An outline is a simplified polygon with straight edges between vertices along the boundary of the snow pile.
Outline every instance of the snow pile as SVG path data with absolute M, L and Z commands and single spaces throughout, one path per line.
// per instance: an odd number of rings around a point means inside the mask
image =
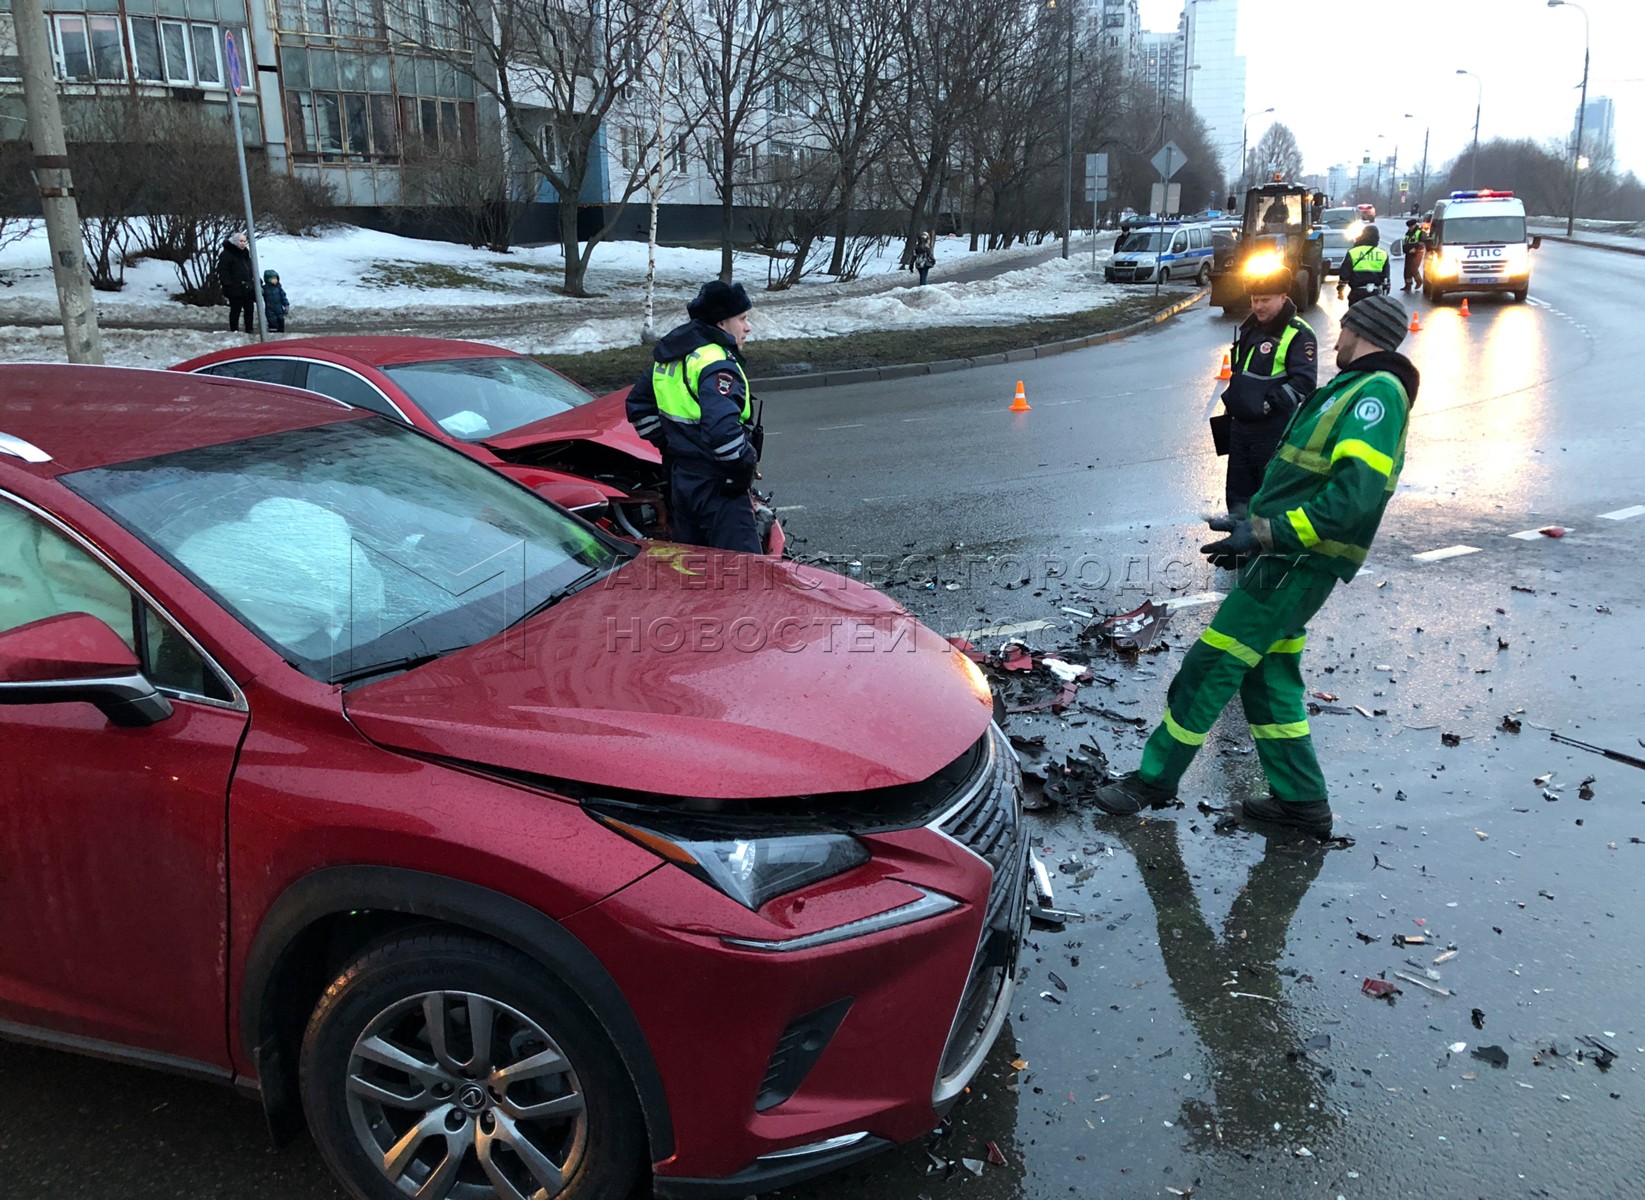
M 354 227 L 339 227 L 312 239 L 270 234 L 259 240 L 260 267 L 278 271 L 293 305 L 289 336 L 350 332 L 411 333 L 482 340 L 524 352 L 576 353 L 635 344 L 641 323 L 647 250 L 644 243 L 616 242 L 596 246 L 587 276 L 588 298 L 560 294 L 562 262 L 558 246 L 522 248 L 504 256 L 447 243 L 416 240 Z M 770 262 L 764 255 L 739 251 L 734 268 L 755 298 L 755 339 L 832 337 L 873 330 L 1008 324 L 1092 309 L 1140 291 L 1101 282 L 1108 251 L 1091 258 L 1088 242 L 1069 259 L 1032 260 L 1056 251 L 1055 243 L 970 254 L 966 238 L 939 238 L 931 285 L 921 288 L 899 267 L 900 244 L 881 247 L 865 262 L 861 277 L 846 284 L 815 276 L 779 293 L 762 290 Z M 177 285 L 170 264 L 143 260 L 129 267 L 123 292 L 97 294 L 106 358 L 112 363 L 162 366 L 244 340 L 226 330 L 226 310 L 182 306 L 170 298 Z M 0 251 L 0 358 L 61 361 L 62 343 L 43 227 Z M 701 281 L 718 272 L 718 249 L 657 248 L 656 326 L 663 331 L 684 318 L 684 305 Z

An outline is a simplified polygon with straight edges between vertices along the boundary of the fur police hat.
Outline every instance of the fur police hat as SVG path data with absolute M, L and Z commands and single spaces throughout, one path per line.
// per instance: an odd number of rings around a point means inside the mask
M 704 283 L 687 307 L 688 314 L 692 319 L 713 325 L 747 312 L 753 307 L 744 286 L 739 283 L 729 284 L 714 278 Z
M 1288 267 L 1280 266 L 1264 276 L 1250 280 L 1247 286 L 1247 293 L 1252 296 L 1289 296 L 1295 284 L 1294 274 Z

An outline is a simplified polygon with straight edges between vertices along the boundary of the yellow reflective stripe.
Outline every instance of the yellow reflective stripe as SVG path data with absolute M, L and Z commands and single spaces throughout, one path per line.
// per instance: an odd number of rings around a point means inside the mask
M 1330 463 L 1324 456 L 1289 444 L 1283 444 L 1276 453 L 1284 461 L 1308 473 L 1320 475 L 1330 475 Z
M 1268 653 L 1273 654 L 1299 654 L 1305 649 L 1306 635 L 1277 641 L 1270 646 Z
M 1287 513 L 1286 516 L 1304 548 L 1311 548 L 1320 544 L 1320 539 L 1314 529 L 1309 518 L 1302 509 L 1298 508 Z
M 1233 638 L 1212 628 L 1207 628 L 1202 634 L 1200 640 L 1213 647 L 1229 654 L 1249 666 L 1254 667 L 1258 665 L 1262 656 Z
M 1205 743 L 1208 733 L 1196 733 L 1188 730 L 1176 722 L 1167 708 L 1163 716 L 1163 725 L 1172 738 L 1185 745 L 1197 747 Z
M 1343 558 L 1358 565 L 1363 565 L 1367 555 L 1367 548 L 1355 545 L 1328 540 L 1324 540 L 1312 548 L 1312 552 L 1323 556 Z
M 1331 455 L 1332 464 L 1343 458 L 1353 458 L 1362 461 L 1379 473 L 1388 476 L 1392 474 L 1394 463 L 1392 458 L 1359 439 L 1346 439 L 1335 446 Z
M 1292 739 L 1309 736 L 1309 723 L 1305 720 L 1297 722 L 1261 725 L 1251 725 L 1250 729 L 1254 738 L 1266 740 L 1271 739 Z

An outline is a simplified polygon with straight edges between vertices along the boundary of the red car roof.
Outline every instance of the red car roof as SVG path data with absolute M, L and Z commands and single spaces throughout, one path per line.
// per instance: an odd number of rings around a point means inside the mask
M 37 447 L 52 459 L 35 469 L 49 476 L 274 433 L 363 418 L 369 414 L 306 391 L 238 380 L 134 368 L 55 364 L 0 364 L 0 432 Z M 19 463 L 9 455 L 0 457 L 0 463 Z
M 280 340 L 276 342 L 254 343 L 197 357 L 177 365 L 174 370 L 192 371 L 202 366 L 236 358 L 265 356 L 271 354 L 288 357 L 317 352 L 375 367 L 414 362 L 486 357 L 515 357 L 515 352 L 483 343 L 462 340 L 405 336 L 381 336 L 349 335 Z

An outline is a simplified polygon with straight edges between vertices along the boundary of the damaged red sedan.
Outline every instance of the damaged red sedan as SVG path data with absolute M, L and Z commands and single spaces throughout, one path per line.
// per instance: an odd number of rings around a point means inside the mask
M 989 689 L 973 664 L 875 590 L 793 563 L 616 539 L 410 426 L 292 389 L 196 375 L 86 367 L 0 366 L 0 907 L 0 1034 L 216 1079 L 258 1094 L 278 1132 L 306 1127 L 355 1197 L 618 1198 L 649 1182 L 659 1197 L 738 1197 L 791 1183 L 925 1134 L 960 1096 L 1005 1021 L 1029 877 L 1015 758 L 992 722 Z
M 176 365 L 174 370 L 298 387 L 405 422 L 501 470 L 567 508 L 593 520 L 608 519 L 615 531 L 635 537 L 655 535 L 666 518 L 659 508 L 664 477 L 659 453 L 629 425 L 619 392 L 601 398 L 531 358 L 486 343 L 407 336 L 331 336 L 249 344 L 207 354 Z

